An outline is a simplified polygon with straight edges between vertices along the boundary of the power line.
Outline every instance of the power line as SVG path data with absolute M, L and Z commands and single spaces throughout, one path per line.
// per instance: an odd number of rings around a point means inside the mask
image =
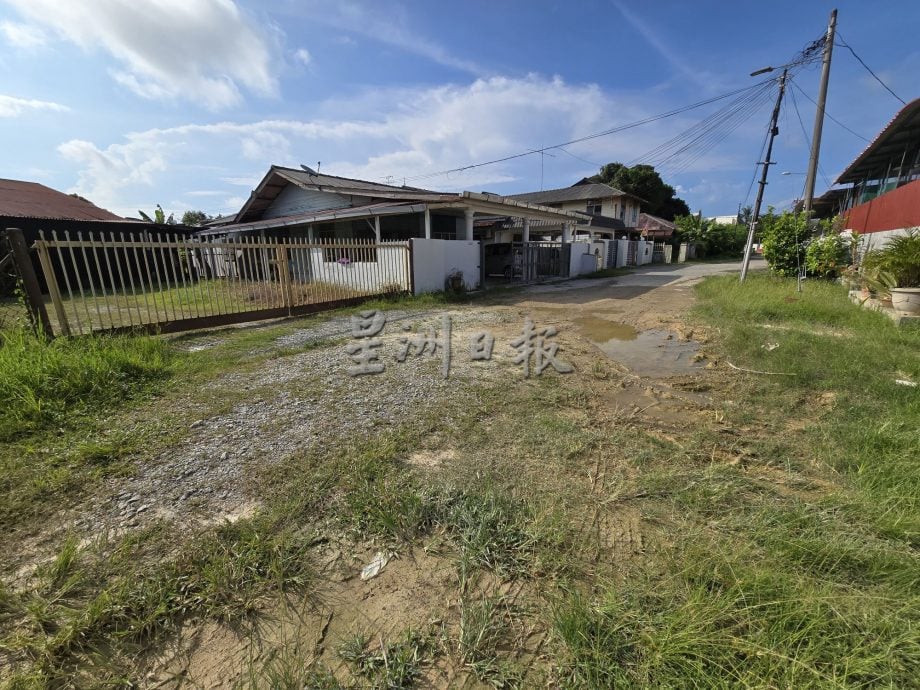
M 868 143 L 872 141 L 871 140 L 856 132 L 835 118 L 827 112 L 826 107 L 823 114 L 829 119 L 848 132 Z M 817 106 L 817 102 L 806 93 L 796 82 L 792 81 L 792 85 L 804 96 L 815 105 Z
M 508 161 L 599 138 L 624 131 L 680 114 L 746 92 L 761 88 L 766 83 L 770 83 L 775 80 L 771 78 L 748 87 L 739 89 L 695 103 L 639 120 L 565 142 L 523 152 L 488 161 L 466 165 L 446 170 L 418 175 L 404 178 L 404 183 L 427 179 L 453 173 L 457 173 L 486 166 Z
M 891 89 L 863 60 L 847 42 L 846 42 L 838 31 L 837 36 L 841 42 L 839 45 L 848 49 L 854 57 L 887 91 L 904 105 L 907 103 Z
M 811 148 L 811 141 L 808 135 L 798 107 L 796 97 L 794 91 L 790 91 L 791 99 L 797 118 L 807 145 Z M 820 164 L 820 161 L 818 164 L 818 168 L 828 188 L 833 186 Z

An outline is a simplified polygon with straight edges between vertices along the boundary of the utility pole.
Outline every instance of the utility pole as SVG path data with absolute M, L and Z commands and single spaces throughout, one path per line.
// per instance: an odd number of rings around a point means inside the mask
M 804 195 L 804 213 L 809 214 L 812 207 L 823 125 L 825 114 L 826 100 L 837 17 L 837 10 L 835 9 L 831 12 L 825 40 L 821 79 L 819 89 L 810 156 Z
M 760 211 L 768 176 L 769 165 L 774 164 L 771 160 L 774 140 L 779 132 L 778 121 L 781 105 L 785 90 L 788 69 L 784 69 L 779 81 L 779 93 L 771 117 L 770 134 L 765 159 L 762 163 L 763 168 L 751 221 L 748 233 L 740 277 L 740 282 L 744 282 L 748 270 L 753 243 L 754 233 L 759 219 Z

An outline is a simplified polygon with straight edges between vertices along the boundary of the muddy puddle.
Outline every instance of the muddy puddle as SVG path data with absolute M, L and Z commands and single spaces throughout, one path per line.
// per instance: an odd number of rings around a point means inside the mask
M 663 330 L 648 330 L 640 332 L 630 325 L 595 317 L 586 317 L 573 320 L 581 334 L 610 358 L 619 362 L 638 374 L 652 377 L 686 373 L 701 369 L 706 365 L 698 353 L 699 344 L 692 341 L 682 341 L 675 333 Z

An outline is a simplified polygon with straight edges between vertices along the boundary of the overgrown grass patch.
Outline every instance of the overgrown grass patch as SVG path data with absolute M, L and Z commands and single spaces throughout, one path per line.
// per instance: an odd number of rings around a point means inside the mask
M 102 336 L 46 341 L 21 329 L 0 333 L 0 398 L 5 402 L 0 409 L 0 443 L 54 425 L 67 425 L 70 417 L 76 417 L 101 407 L 110 407 L 131 398 L 151 384 L 169 376 L 176 356 L 166 344 L 156 338 L 132 336 Z
M 821 464 L 843 474 L 852 488 L 847 498 L 876 519 L 879 530 L 916 544 L 920 530 L 920 472 L 916 463 L 917 431 L 920 426 L 920 398 L 913 387 L 896 384 L 896 378 L 920 383 L 920 329 L 899 328 L 883 315 L 850 304 L 844 288 L 832 283 L 806 282 L 802 294 L 795 291 L 795 281 L 770 276 L 752 275 L 743 287 L 732 277 L 708 279 L 697 288 L 704 300 L 698 313 L 720 329 L 723 350 L 738 365 L 758 370 L 785 373 L 790 376 L 751 375 L 748 387 L 753 406 L 769 419 L 799 420 L 804 430 L 793 440 Z
M 570 687 L 906 687 L 913 684 L 920 653 L 914 621 L 918 612 L 917 601 L 883 592 L 869 592 L 763 564 L 767 553 L 738 543 L 719 542 L 696 530 L 665 562 L 664 571 L 636 571 L 620 585 L 606 588 L 595 598 L 575 593 L 564 598 L 555 609 L 555 629 L 564 649 L 559 678 Z

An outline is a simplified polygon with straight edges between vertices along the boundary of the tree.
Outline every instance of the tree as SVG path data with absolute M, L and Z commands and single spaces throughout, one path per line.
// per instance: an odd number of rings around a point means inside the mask
M 630 167 L 618 162 L 605 164 L 600 170 L 599 174 L 589 178 L 590 181 L 603 183 L 645 200 L 644 208 L 645 212 L 669 220 L 681 215 L 689 215 L 690 210 L 685 201 L 675 196 L 675 189 L 664 182 L 652 166 L 641 164 Z
M 174 214 L 170 214 L 167 218 L 161 205 L 157 204 L 153 218 L 144 212 L 140 210 L 138 212 L 142 219 L 150 223 L 176 225 L 176 222 L 174 218 Z
M 209 215 L 199 210 L 188 210 L 182 215 L 181 222 L 183 225 L 190 226 L 198 226 L 211 219 Z

